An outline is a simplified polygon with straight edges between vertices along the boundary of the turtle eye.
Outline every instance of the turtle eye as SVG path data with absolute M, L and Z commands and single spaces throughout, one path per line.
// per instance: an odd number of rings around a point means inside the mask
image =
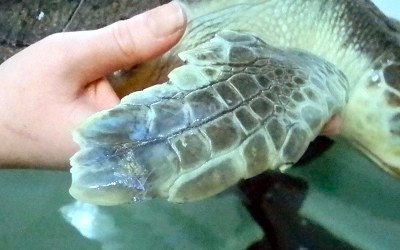
M 399 91 L 400 91 L 400 64 L 395 64 L 397 63 L 389 65 L 385 68 L 384 67 L 383 73 L 386 83 L 391 87 Z

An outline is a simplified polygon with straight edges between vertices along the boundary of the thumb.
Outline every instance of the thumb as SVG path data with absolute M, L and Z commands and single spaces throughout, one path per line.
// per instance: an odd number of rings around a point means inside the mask
M 74 72 L 67 72 L 69 77 L 73 76 L 77 77 L 76 81 L 83 82 L 91 82 L 122 68 L 127 68 L 144 62 L 160 55 L 168 50 L 178 42 L 184 32 L 186 21 L 186 17 L 179 4 L 172 2 L 133 17 L 127 20 L 117 22 L 98 30 L 77 32 L 69 33 L 76 42 L 71 41 L 71 47 L 67 54 L 72 67 L 74 67 Z M 80 63 L 78 73 L 76 70 L 76 62 Z

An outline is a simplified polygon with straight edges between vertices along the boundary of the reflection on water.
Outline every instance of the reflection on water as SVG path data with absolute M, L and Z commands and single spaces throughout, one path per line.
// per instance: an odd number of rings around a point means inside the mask
M 74 228 L 79 234 L 99 248 L 108 250 L 115 249 L 202 249 L 245 249 L 254 242 L 262 238 L 263 232 L 250 216 L 242 205 L 238 196 L 233 193 L 228 193 L 198 202 L 183 204 L 174 204 L 161 199 L 152 200 L 145 202 L 109 207 L 97 206 L 79 202 L 67 202 L 57 208 L 58 218 L 71 229 Z M 79 237 L 74 236 L 80 241 Z
M 105 211 L 94 205 L 84 203 L 76 201 L 60 208 L 60 211 L 64 219 L 73 226 L 85 237 L 92 240 L 95 240 L 102 244 L 102 249 L 117 249 L 123 247 L 113 240 L 117 234 L 117 229 L 114 222 L 112 216 Z

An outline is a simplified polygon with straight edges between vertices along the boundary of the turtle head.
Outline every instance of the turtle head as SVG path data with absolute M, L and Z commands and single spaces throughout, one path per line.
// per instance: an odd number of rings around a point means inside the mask
M 356 86 L 344 111 L 342 129 L 342 134 L 386 171 L 400 178 L 400 57 L 399 60 L 385 60 L 378 65 L 374 70 L 368 73 L 365 82 L 361 83 Z

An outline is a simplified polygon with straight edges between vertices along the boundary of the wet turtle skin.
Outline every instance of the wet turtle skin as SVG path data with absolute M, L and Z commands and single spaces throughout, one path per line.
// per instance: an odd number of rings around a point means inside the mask
M 248 178 L 267 170 L 284 169 L 297 161 L 308 145 L 317 135 L 325 122 L 335 115 L 343 120 L 340 138 L 344 138 L 357 147 L 384 169 L 396 175 L 400 168 L 400 54 L 397 24 L 385 16 L 369 1 L 311 1 L 272 1 L 220 1 L 181 2 L 189 14 L 190 21 L 187 33 L 180 44 L 166 55 L 135 70 L 125 87 L 137 81 L 162 82 L 168 72 L 179 64 L 178 54 L 184 65 L 173 70 L 165 83 L 128 95 L 113 109 L 96 114 L 79 127 L 73 135 L 82 148 L 71 160 L 72 185 L 69 192 L 78 199 L 104 205 L 110 205 L 156 197 L 163 197 L 175 202 L 197 200 L 219 193 L 243 178 Z M 153 72 L 146 76 L 140 72 Z
M 311 138 L 315 138 L 322 126 L 346 101 L 348 84 L 343 75 L 332 65 L 314 56 L 297 51 L 286 52 L 271 47 L 252 36 L 231 32 L 221 32 L 210 42 L 212 46 L 200 47 L 201 53 L 196 54 L 198 49 L 181 53 L 180 57 L 189 63 L 169 73 L 170 80 L 167 85 L 159 85 L 126 97 L 122 101 L 120 106 L 94 117 L 75 134 L 75 141 L 89 145 L 72 159 L 73 166 L 83 163 L 88 164 L 82 175 L 79 168 L 72 168 L 73 174 L 79 181 L 91 186 L 109 184 L 110 166 L 125 166 L 111 174 L 113 181 L 130 187 L 126 191 L 142 189 L 144 198 L 155 195 L 168 197 L 169 200 L 180 202 L 212 195 L 235 183 L 242 178 L 248 178 L 265 171 L 265 164 L 274 169 L 297 161 L 304 152 Z M 119 196 L 120 188 L 107 201 Z M 323 99 L 318 96 L 322 89 L 326 94 Z M 314 79 L 312 84 L 306 81 L 307 77 Z M 70 188 L 73 194 L 81 189 Z M 96 166 L 95 172 L 89 165 Z M 143 198 L 135 194 L 136 199 Z M 91 174 L 86 174 L 90 168 Z

